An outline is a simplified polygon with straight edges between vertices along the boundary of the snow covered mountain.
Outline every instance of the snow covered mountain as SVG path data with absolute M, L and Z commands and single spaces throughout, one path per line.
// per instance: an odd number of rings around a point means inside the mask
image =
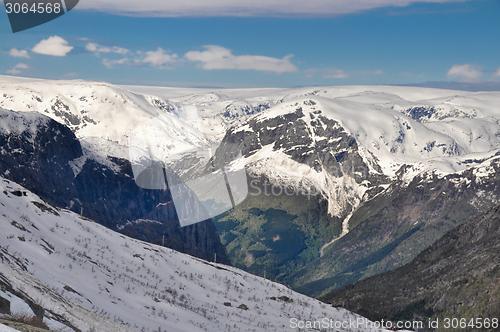
M 129 159 L 128 142 L 130 134 L 137 126 L 160 116 L 170 125 L 152 144 L 162 149 L 162 157 L 183 150 L 193 150 L 220 145 L 210 162 L 185 159 L 179 162 L 191 176 L 208 167 L 222 167 L 222 162 L 241 150 L 243 157 L 241 162 L 248 174 L 249 194 L 244 202 L 231 211 L 216 218 L 216 225 L 233 263 L 254 273 L 270 275 L 311 294 L 399 266 L 409 261 L 447 231 L 499 201 L 498 156 L 500 145 L 500 92 L 469 92 L 439 89 L 381 86 L 320 87 L 291 89 L 196 89 L 124 86 L 92 82 L 15 79 L 3 76 L 0 80 L 0 107 L 20 111 L 37 111 L 71 128 L 81 143 L 83 156 L 73 163 L 75 174 L 87 162 L 105 166 L 118 175 L 123 169 L 119 161 Z M 196 106 L 199 122 L 182 110 L 191 105 Z
M 364 86 L 286 89 L 236 89 L 220 90 L 116 86 L 102 82 L 34 80 L 0 76 L 0 107 L 10 110 L 40 112 L 69 127 L 90 151 L 114 157 L 128 158 L 128 139 L 131 132 L 141 124 L 161 115 L 170 118 L 172 130 L 168 135 L 170 142 L 162 142 L 166 149 L 175 149 L 180 143 L 183 150 L 193 149 L 207 143 L 220 143 L 229 128 L 240 127 L 239 131 L 244 131 L 247 120 L 256 114 L 266 111 L 251 121 L 263 121 L 295 112 L 300 108 L 303 113 L 302 120 L 311 128 L 317 122 L 324 127 L 329 126 L 320 119 L 334 120 L 343 131 L 355 138 L 366 155 L 363 159 L 370 164 L 377 164 L 381 169 L 377 171 L 393 178 L 402 164 L 418 165 L 419 169 L 436 169 L 448 173 L 465 169 L 455 157 L 490 152 L 500 145 L 500 133 L 497 107 L 500 95 L 494 92 L 474 92 L 404 87 Z M 177 112 L 189 104 L 196 107 L 201 123 L 201 132 L 206 135 L 206 141 L 193 139 L 194 124 Z M 313 146 L 325 138 L 309 130 Z M 100 139 L 109 142 L 101 146 L 95 142 Z M 313 120 L 315 114 L 319 115 L 319 120 Z
M 284 95 L 271 108 L 228 130 L 214 159 L 222 158 L 236 146 L 243 151 L 250 184 L 256 197 L 251 197 L 233 212 L 221 217 L 216 223 L 231 258 L 237 266 L 259 274 L 269 271 L 282 280 L 309 294 L 319 294 L 327 288 L 338 287 L 362 277 L 394 268 L 410 260 L 448 230 L 499 202 L 498 159 L 500 135 L 498 100 L 500 94 L 392 87 L 334 87 L 315 89 L 295 89 Z
M 210 124 L 211 130 L 223 129 L 246 137 L 247 159 L 245 163 L 251 172 L 254 168 L 257 173 L 265 173 L 278 182 L 283 176 L 285 182 L 293 182 L 306 177 L 334 205 L 334 200 L 343 197 L 332 194 L 332 187 L 350 188 L 343 185 L 326 185 L 331 179 L 326 172 L 310 172 L 323 160 L 311 150 L 321 148 L 335 151 L 337 159 L 343 150 L 331 145 L 339 132 L 354 139 L 358 145 L 356 149 L 364 168 L 354 172 L 365 172 L 364 177 L 374 174 L 386 176 L 394 180 L 402 165 L 411 165 L 413 170 L 404 177 L 407 181 L 420 172 L 434 170 L 443 175 L 462 171 L 473 166 L 468 160 L 483 160 L 494 155 L 500 144 L 500 114 L 499 110 L 500 94 L 495 92 L 470 92 L 408 87 L 354 86 L 348 87 L 304 88 L 296 89 L 253 89 L 210 91 L 166 88 L 127 87 L 142 93 L 154 93 L 176 105 L 196 105 L 205 123 L 209 117 L 218 119 L 218 125 Z M 288 116 L 294 125 L 304 126 L 299 131 L 294 133 L 275 128 L 271 122 L 285 121 Z M 348 195 L 350 201 L 361 201 L 366 186 L 354 186 L 353 196 Z M 288 139 L 298 139 L 300 134 L 306 139 L 302 142 L 289 143 L 284 151 L 282 134 L 288 134 Z M 329 212 L 336 216 L 348 215 L 350 211 L 331 205 Z M 264 141 L 254 145 L 255 134 Z M 263 112 L 247 120 L 247 115 Z M 222 139 L 224 135 L 216 134 L 213 139 Z M 281 164 L 286 165 L 278 171 L 276 167 Z M 280 123 L 290 129 L 292 124 Z M 269 160 L 269 167 L 262 164 Z M 295 161 L 303 166 L 293 165 Z M 324 131 L 328 128 L 337 131 Z M 280 136 L 281 142 L 275 144 Z
M 42 315 L 49 326 L 67 331 L 180 331 L 282 331 L 293 330 L 294 318 L 298 321 L 320 321 L 324 318 L 330 321 L 343 323 L 364 319 L 345 310 L 335 308 L 297 293 L 282 285 L 228 266 L 201 260 L 169 249 L 125 237 L 75 213 L 55 207 L 16 183 L 0 178 L 0 199 L 1 211 L 0 234 L 1 286 L 0 297 L 9 301 L 11 311 Z M 360 324 L 355 327 L 335 328 L 339 331 L 385 331 L 377 328 L 367 328 Z

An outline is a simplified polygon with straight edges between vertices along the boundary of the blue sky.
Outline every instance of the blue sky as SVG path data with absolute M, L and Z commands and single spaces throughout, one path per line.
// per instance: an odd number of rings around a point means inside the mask
M 216 0 L 208 8 L 203 0 L 186 0 L 176 7 L 163 1 L 98 0 L 80 0 L 79 5 L 72 11 L 53 21 L 32 29 L 13 34 L 4 10 L 0 15 L 0 74 L 42 78 L 99 80 L 119 84 L 206 87 L 282 87 L 361 84 L 409 84 L 433 81 L 453 81 L 480 84 L 500 81 L 500 1 L 480 0 L 471 1 L 433 0 L 429 2 L 385 0 L 364 1 L 360 0 L 340 1 L 313 0 L 306 8 L 297 0 L 243 1 Z

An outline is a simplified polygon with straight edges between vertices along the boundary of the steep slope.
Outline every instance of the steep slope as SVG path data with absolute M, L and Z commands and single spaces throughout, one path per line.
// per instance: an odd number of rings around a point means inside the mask
M 468 221 L 449 232 L 428 248 L 423 251 L 410 263 L 395 270 L 371 277 L 327 294 L 320 299 L 337 304 L 371 318 L 390 317 L 394 319 L 434 318 L 465 318 L 468 324 L 473 317 L 476 327 L 469 330 L 483 330 L 498 331 L 498 325 L 491 327 L 492 319 L 500 317 L 500 258 L 498 254 L 500 247 L 500 206 L 497 205 L 481 215 Z M 490 327 L 485 329 L 478 328 L 476 318 L 490 319 Z
M 44 319 L 50 326 L 63 327 L 65 331 L 194 331 L 281 331 L 292 330 L 291 319 L 316 321 L 325 318 L 340 322 L 347 322 L 362 318 L 343 309 L 337 309 L 295 292 L 284 286 L 231 267 L 198 259 L 169 249 L 128 238 L 69 211 L 56 208 L 17 184 L 0 178 L 0 257 L 1 261 L 0 282 L 2 286 L 0 297 L 19 302 L 29 300 L 43 310 Z M 385 331 L 378 328 L 338 328 L 339 331 Z
M 167 98 L 154 94 L 154 88 L 138 89 L 144 93 L 133 92 L 127 87 L 122 87 L 107 83 L 76 80 L 66 81 L 18 79 L 0 75 L 0 107 L 10 110 L 39 112 L 69 127 L 79 139 L 100 138 L 106 141 L 115 142 L 124 147 L 128 147 L 128 137 L 137 126 L 161 115 L 169 118 L 174 126 L 170 129 L 168 142 L 164 142 L 165 150 L 180 148 L 196 147 L 198 142 L 190 137 L 193 133 L 188 123 L 181 121 L 178 112 L 182 112 L 181 108 L 192 105 L 198 109 L 198 118 L 190 120 L 198 121 L 209 142 L 218 142 L 224 136 L 226 129 L 236 123 L 242 122 L 252 115 L 271 107 L 272 101 L 253 102 L 240 98 L 231 98 L 223 93 L 205 92 L 186 89 L 176 98 Z
M 113 163 L 113 167 L 92 159 L 85 159 L 80 143 L 72 131 L 65 126 L 37 112 L 14 112 L 0 109 L 0 144 L 1 148 L 0 173 L 5 177 L 22 184 L 56 206 L 64 207 L 97 221 L 105 226 L 142 240 L 157 243 L 164 243 L 168 246 L 199 257 L 210 259 L 217 253 L 221 262 L 229 263 L 214 226 L 209 220 L 191 226 L 180 228 L 175 209 L 170 203 L 172 199 L 169 190 L 147 190 L 141 188 L 135 183 L 130 162 L 125 159 L 110 157 L 106 160 Z

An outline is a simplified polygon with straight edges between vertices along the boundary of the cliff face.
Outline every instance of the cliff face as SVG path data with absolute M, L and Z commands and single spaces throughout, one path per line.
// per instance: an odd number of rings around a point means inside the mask
M 38 113 L 16 112 L 0 110 L 0 144 L 1 148 L 0 174 L 28 188 L 52 204 L 77 212 L 110 228 L 144 241 L 160 244 L 164 241 L 166 246 L 202 258 L 212 260 L 216 253 L 218 262 L 230 263 L 212 221 L 207 220 L 197 224 L 181 228 L 168 190 L 148 190 L 138 187 L 135 183 L 129 160 L 108 157 L 114 168 L 89 158 L 84 158 L 80 142 L 69 128 Z
M 35 188 L 57 206 L 66 206 L 70 198 L 76 196 L 76 188 L 74 184 L 74 174 L 69 162 L 82 156 L 82 148 L 70 129 L 34 112 L 13 112 L 0 109 L 0 145 L 1 149 L 0 172 L 6 177 L 16 182 L 25 184 L 26 187 Z

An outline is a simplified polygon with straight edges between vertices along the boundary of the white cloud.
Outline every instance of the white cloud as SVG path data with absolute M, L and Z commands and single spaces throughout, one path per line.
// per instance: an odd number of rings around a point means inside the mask
M 323 78 L 333 78 L 340 79 L 347 78 L 350 76 L 345 70 L 337 69 L 330 69 L 326 75 L 323 75 Z
M 165 52 L 162 48 L 158 48 L 156 51 L 152 51 L 146 52 L 147 57 L 137 62 L 140 63 L 149 64 L 150 66 L 157 67 L 165 68 L 169 63 L 171 63 L 175 62 L 177 57 L 179 57 L 175 54 L 171 55 L 166 53 Z
M 268 57 L 264 56 L 250 55 L 234 56 L 229 49 L 220 46 L 210 45 L 203 47 L 207 50 L 201 52 L 197 51 L 192 51 L 185 54 L 185 58 L 191 61 L 201 62 L 202 68 L 206 70 L 225 69 L 251 70 L 268 71 L 279 73 L 290 72 L 294 72 L 298 71 L 297 67 L 290 62 L 291 55 L 286 56 L 282 59 Z
M 493 77 L 500 77 L 500 68 L 494 73 Z
M 6 71 L 7 74 L 16 75 L 22 72 L 20 71 L 22 70 L 19 70 L 15 68 L 11 69 Z
M 200 16 L 204 17 L 223 16 L 235 16 L 239 17 L 250 16 L 268 16 L 286 16 L 290 17 L 305 16 L 327 16 L 356 13 L 372 9 L 391 6 L 396 7 L 404 7 L 414 3 L 439 3 L 462 2 L 469 0 L 334 0 L 311 0 L 307 1 L 299 0 L 255 0 L 251 1 L 241 0 L 192 0 L 174 1 L 152 0 L 147 1 L 125 0 L 87 0 L 79 3 L 79 9 L 89 9 L 127 15 L 158 17 Z
M 106 67 L 111 68 L 115 66 L 116 65 L 128 65 L 132 62 L 127 58 L 126 57 L 118 60 L 115 60 L 103 59 L 102 62 Z
M 118 65 L 127 65 L 129 66 L 134 65 L 138 66 L 146 64 L 154 67 L 163 68 L 168 68 L 168 64 L 176 62 L 177 55 L 175 54 L 171 55 L 165 52 L 162 48 L 159 48 L 155 51 L 151 51 L 143 53 L 141 52 L 137 52 L 137 56 L 142 56 L 142 59 L 138 57 L 133 57 L 132 59 L 125 57 L 121 59 L 115 60 L 111 60 L 106 58 L 101 61 L 106 67 L 111 68 Z
M 357 71 L 353 72 L 356 74 L 365 75 L 380 75 L 385 73 L 383 71 L 379 69 L 380 70 L 368 71 Z
M 117 46 L 109 47 L 102 46 L 96 43 L 90 42 L 85 46 L 86 50 L 97 54 L 100 53 L 108 53 L 125 54 L 129 53 L 129 50 L 124 48 L 118 47 Z
M 73 48 L 72 46 L 69 46 L 67 41 L 62 38 L 58 36 L 52 36 L 47 39 L 41 41 L 31 50 L 35 53 L 47 55 L 54 56 L 62 57 L 67 55 Z
M 346 71 L 341 69 L 329 68 L 324 76 L 323 74 L 323 78 L 331 78 L 342 79 L 351 77 L 353 75 L 380 75 L 385 73 L 381 70 L 365 71 Z
M 19 50 L 15 48 L 13 48 L 9 51 L 9 55 L 13 57 L 28 58 L 30 58 L 28 52 L 25 50 Z
M 11 69 L 5 73 L 15 75 L 21 73 L 23 69 L 28 69 L 29 67 L 29 66 L 23 63 L 19 63 Z
M 465 64 L 461 65 L 455 65 L 447 72 L 447 76 L 451 78 L 457 78 L 462 81 L 467 82 L 477 82 L 481 81 L 481 77 L 483 76 L 483 71 L 480 67 L 474 66 L 470 64 Z

